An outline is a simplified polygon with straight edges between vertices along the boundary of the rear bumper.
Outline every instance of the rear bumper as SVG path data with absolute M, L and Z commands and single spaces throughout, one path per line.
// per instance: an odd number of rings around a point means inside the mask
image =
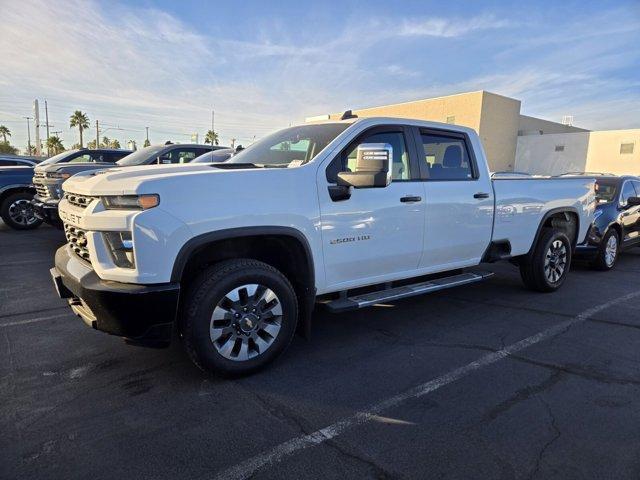
M 41 219 L 46 223 L 60 228 L 62 224 L 58 214 L 58 201 L 52 202 L 47 202 L 43 200 L 36 196 L 31 203 L 33 207 L 35 213 L 37 217 Z
M 101 280 L 88 263 L 81 260 L 65 245 L 57 250 L 55 257 L 55 267 L 50 270 L 56 290 L 61 298 L 67 298 L 74 313 L 83 319 L 85 323 L 95 329 L 114 335 L 123 337 L 132 343 L 148 346 L 166 346 L 170 343 L 177 312 L 180 287 L 177 283 L 153 285 L 140 285 Z

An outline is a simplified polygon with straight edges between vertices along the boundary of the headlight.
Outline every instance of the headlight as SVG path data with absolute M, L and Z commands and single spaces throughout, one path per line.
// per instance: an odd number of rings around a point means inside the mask
M 46 178 L 59 179 L 66 179 L 70 177 L 71 175 L 70 173 L 50 172 L 46 173 Z
M 117 267 L 124 268 L 135 268 L 135 262 L 132 237 L 131 232 L 124 231 L 122 232 L 104 232 L 103 235 L 110 249 L 112 257 Z
M 142 210 L 143 210 L 155 207 L 159 204 L 160 200 L 158 195 L 154 194 L 147 194 L 143 195 L 133 195 L 111 196 L 106 196 L 102 197 L 102 202 L 106 209 Z

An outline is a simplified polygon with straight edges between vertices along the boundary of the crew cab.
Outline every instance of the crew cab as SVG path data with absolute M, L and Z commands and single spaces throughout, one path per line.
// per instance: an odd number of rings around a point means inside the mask
M 32 206 L 38 218 L 54 226 L 60 226 L 57 210 L 62 193 L 61 184 L 68 178 L 74 174 L 83 171 L 112 167 L 118 161 L 130 154 L 133 150 L 119 149 L 91 149 L 83 148 L 65 151 L 42 162 L 34 168 L 33 183 L 36 189 L 36 194 L 33 199 Z
M 320 302 L 331 311 L 338 312 L 481 281 L 491 274 L 473 268 L 486 261 L 509 260 L 519 266 L 525 286 L 544 293 L 558 289 L 567 277 L 575 244 L 583 242 L 595 211 L 594 179 L 587 178 L 524 178 L 492 180 L 478 135 L 471 128 L 399 118 L 348 118 L 343 120 L 290 127 L 263 138 L 224 163 L 181 166 L 163 165 L 82 173 L 64 182 L 60 213 L 69 242 L 56 252 L 52 276 L 59 295 L 68 299 L 72 310 L 94 329 L 124 337 L 133 344 L 166 346 L 177 332 L 195 365 L 227 375 L 245 374 L 261 368 L 285 350 L 296 330 L 308 336 L 313 307 Z

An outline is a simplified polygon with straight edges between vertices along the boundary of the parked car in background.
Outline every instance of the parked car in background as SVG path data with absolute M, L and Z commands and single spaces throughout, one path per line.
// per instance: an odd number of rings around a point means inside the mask
M 195 158 L 191 163 L 219 163 L 224 162 L 230 159 L 236 152 L 236 150 L 229 148 L 219 148 L 221 149 L 211 150 Z
M 112 166 L 119 160 L 132 153 L 132 150 L 120 149 L 77 149 L 63 152 L 40 163 L 34 170 L 33 182 L 36 192 L 32 202 L 35 213 L 40 219 L 54 226 L 60 226 L 57 211 L 62 192 L 61 186 L 64 181 L 72 175 L 81 171 L 100 169 Z
M 35 214 L 31 201 L 34 195 L 35 190 L 32 184 L 33 171 L 33 167 L 29 166 L 9 166 L 5 167 L 0 167 L 0 216 L 7 225 L 12 228 L 22 230 L 37 228 L 42 222 Z
M 323 302 L 331 311 L 340 312 L 482 281 L 492 273 L 466 269 L 487 261 L 508 260 L 518 265 L 525 286 L 545 293 L 561 288 L 569 272 L 574 246 L 583 242 L 596 209 L 593 178 L 543 178 L 491 179 L 478 133 L 467 127 L 397 118 L 353 119 L 295 126 L 268 135 L 228 161 L 219 164 L 169 165 L 81 173 L 65 181 L 60 210 L 68 243 L 57 250 L 52 275 L 58 293 L 88 325 L 140 345 L 167 346 L 177 328 L 191 358 L 198 367 L 226 374 L 247 374 L 265 366 L 287 348 L 296 329 L 308 334 L 314 302 Z
M 627 249 L 640 246 L 640 177 L 632 176 L 616 176 L 608 174 L 596 176 L 596 197 L 598 202 L 594 216 L 594 221 L 590 228 L 585 242 L 576 248 L 576 258 L 581 258 L 589 260 L 594 268 L 601 270 L 609 270 L 614 267 L 620 252 Z
M 0 167 L 15 166 L 30 166 L 32 167 L 45 160 L 46 159 L 43 157 L 25 156 L 9 155 L 0 155 Z

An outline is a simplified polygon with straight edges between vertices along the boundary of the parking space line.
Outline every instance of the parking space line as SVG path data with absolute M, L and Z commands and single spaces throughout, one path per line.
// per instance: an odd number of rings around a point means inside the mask
M 71 315 L 68 311 L 67 313 L 63 313 L 55 315 L 25 320 L 4 323 L 0 323 L 0 328 L 7 327 L 36 323 L 63 317 Z
M 499 350 L 488 354 L 466 365 L 390 398 L 373 405 L 367 409 L 314 432 L 294 438 L 260 454 L 222 471 L 215 475 L 215 480 L 241 480 L 250 477 L 263 467 L 275 464 L 298 451 L 313 446 L 321 444 L 338 436 L 350 429 L 374 420 L 381 412 L 397 406 L 411 399 L 415 399 L 437 390 L 462 378 L 480 369 L 495 363 L 511 355 L 557 335 L 576 325 L 584 322 L 600 312 L 612 306 L 640 296 L 640 290 L 612 300 L 586 310 L 572 318 L 561 322 L 545 330 Z

